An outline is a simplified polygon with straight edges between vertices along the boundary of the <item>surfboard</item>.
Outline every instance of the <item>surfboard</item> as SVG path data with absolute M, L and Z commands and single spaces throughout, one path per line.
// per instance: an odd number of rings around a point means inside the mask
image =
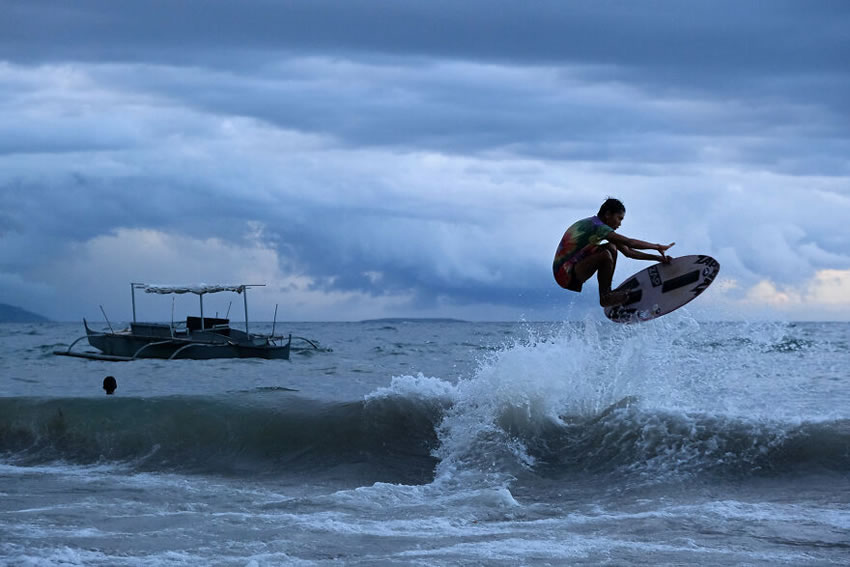
M 623 282 L 615 291 L 630 291 L 625 303 L 605 308 L 605 315 L 614 322 L 638 322 L 650 320 L 671 312 L 683 306 L 697 297 L 713 282 L 719 270 L 719 263 L 712 257 L 705 255 L 688 255 L 673 259 L 669 264 L 657 263 L 635 274 Z

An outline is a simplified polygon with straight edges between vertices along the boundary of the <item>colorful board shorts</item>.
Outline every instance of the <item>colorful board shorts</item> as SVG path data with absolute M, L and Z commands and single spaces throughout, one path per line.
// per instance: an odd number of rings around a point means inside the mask
M 571 291 L 581 292 L 583 283 L 576 278 L 574 270 L 577 263 L 598 251 L 600 245 L 592 245 L 587 247 L 575 256 L 563 264 L 556 270 L 554 270 L 554 277 L 556 281 L 561 287 Z

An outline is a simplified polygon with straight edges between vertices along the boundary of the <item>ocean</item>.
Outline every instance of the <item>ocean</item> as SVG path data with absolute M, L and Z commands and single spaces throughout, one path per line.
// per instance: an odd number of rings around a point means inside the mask
M 102 362 L 52 355 L 84 333 L 80 323 L 0 324 L 0 564 L 17 566 L 350 565 L 359 566 L 576 565 L 849 565 L 850 557 L 850 323 L 697 322 L 684 310 L 640 325 L 617 325 L 606 321 L 477 323 L 439 320 L 384 320 L 353 323 L 277 323 L 277 330 L 319 341 L 320 350 L 296 350 L 289 361 L 239 360 Z M 118 379 L 116 395 L 106 396 L 100 385 L 107 374 Z

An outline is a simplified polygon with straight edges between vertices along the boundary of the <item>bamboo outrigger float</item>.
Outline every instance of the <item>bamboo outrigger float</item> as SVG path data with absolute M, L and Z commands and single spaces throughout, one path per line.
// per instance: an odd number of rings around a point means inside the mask
M 271 335 L 249 333 L 247 289 L 253 287 L 262 287 L 262 284 L 171 286 L 131 283 L 133 320 L 128 329 L 116 332 L 110 327 L 109 332 L 94 331 L 88 327 L 87 321 L 83 319 L 86 335 L 76 339 L 66 350 L 56 350 L 53 354 L 111 361 L 128 361 L 141 358 L 178 359 L 256 358 L 275 359 L 289 359 L 292 336 L 274 336 L 274 322 Z M 193 293 L 199 295 L 200 317 L 190 316 L 176 324 L 136 322 L 135 290 L 159 294 L 178 294 Z M 245 330 L 232 328 L 228 318 L 204 317 L 203 298 L 205 294 L 225 291 L 242 294 L 245 311 Z M 77 343 L 87 338 L 90 345 L 102 352 L 80 352 L 71 350 Z

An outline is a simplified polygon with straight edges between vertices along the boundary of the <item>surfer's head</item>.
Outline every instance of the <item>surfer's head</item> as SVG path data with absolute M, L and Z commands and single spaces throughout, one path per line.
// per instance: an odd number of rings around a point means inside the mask
M 597 214 L 598 218 L 607 225 L 616 230 L 621 224 L 625 215 L 625 207 L 621 201 L 617 199 L 609 197 L 601 206 Z

